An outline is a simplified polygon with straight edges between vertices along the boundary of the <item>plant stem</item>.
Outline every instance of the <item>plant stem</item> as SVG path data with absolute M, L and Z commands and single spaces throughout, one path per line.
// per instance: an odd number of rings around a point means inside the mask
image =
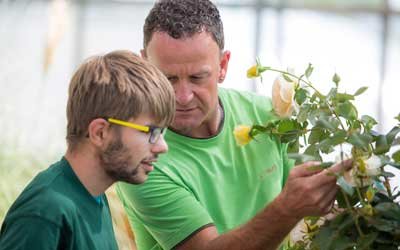
M 358 216 L 354 210 L 354 209 L 350 204 L 349 200 L 346 193 L 341 189 L 340 190 L 345 200 L 346 205 L 347 207 L 353 215 L 353 220 L 354 218 L 356 228 L 360 236 L 363 237 L 364 235 L 360 227 L 358 220 Z
M 385 176 L 384 178 L 385 180 L 384 185 L 388 193 L 389 198 L 393 199 L 393 196 L 391 191 L 391 187 L 389 182 L 388 177 Z
M 356 213 L 355 219 L 354 217 L 355 221 L 355 225 L 358 232 L 360 236 L 360 237 L 364 237 L 364 235 L 359 224 L 359 220 L 358 219 L 359 217 Z
M 359 199 L 363 206 L 364 204 L 365 206 L 365 201 L 362 195 L 361 194 L 359 187 L 357 187 L 355 188 Z

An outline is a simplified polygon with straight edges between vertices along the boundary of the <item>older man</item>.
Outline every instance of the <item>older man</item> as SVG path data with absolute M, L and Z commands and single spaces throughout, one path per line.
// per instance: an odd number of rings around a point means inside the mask
M 165 137 L 170 146 L 169 153 L 161 157 L 147 183 L 140 186 L 121 184 L 118 191 L 130 219 L 139 249 L 249 249 L 276 249 L 288 233 L 300 219 L 307 215 L 319 215 L 327 213 L 332 206 L 337 189 L 335 177 L 322 172 L 307 170 L 316 162 L 309 162 L 291 169 L 293 164 L 286 156 L 286 146 L 267 136 L 259 137 L 256 142 L 244 147 L 237 147 L 232 133 L 235 126 L 242 124 L 262 124 L 271 119 L 271 104 L 269 99 L 250 93 L 218 88 L 218 83 L 222 83 L 226 76 L 231 53 L 224 49 L 223 27 L 217 7 L 208 0 L 162 0 L 156 2 L 146 19 L 144 27 L 144 48 L 141 54 L 159 68 L 168 78 L 175 91 L 176 101 L 176 115 Z M 330 170 L 338 171 L 339 165 Z

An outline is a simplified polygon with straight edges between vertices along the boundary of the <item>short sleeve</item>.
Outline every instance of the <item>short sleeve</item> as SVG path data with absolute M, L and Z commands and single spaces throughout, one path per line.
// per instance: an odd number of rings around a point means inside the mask
M 3 250 L 13 249 L 11 250 L 39 249 L 43 250 L 58 249 L 60 241 L 60 231 L 58 226 L 51 222 L 39 217 L 31 216 L 25 216 L 8 222 L 4 224 L 0 235 L 0 249 Z
M 140 185 L 134 185 L 123 183 L 119 183 L 117 188 L 118 194 L 122 201 L 134 231 L 140 237 L 136 237 L 138 246 L 145 246 L 149 244 L 141 241 L 148 241 L 153 237 L 163 249 L 171 249 L 203 226 L 213 223 L 206 209 L 202 206 L 189 189 L 184 186 L 183 183 L 178 183 L 156 168 L 146 182 Z M 135 223 L 141 223 L 135 227 Z

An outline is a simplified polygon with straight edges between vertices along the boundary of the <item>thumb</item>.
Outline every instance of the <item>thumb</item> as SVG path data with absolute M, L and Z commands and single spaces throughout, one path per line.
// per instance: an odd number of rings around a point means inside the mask
M 342 172 L 343 172 L 350 169 L 352 166 L 353 161 L 352 159 L 349 159 L 345 160 L 335 164 L 327 169 L 328 172 L 336 174 Z
M 291 171 L 292 176 L 297 177 L 305 177 L 313 175 L 318 173 L 322 171 L 324 169 L 316 168 L 312 168 L 318 166 L 322 163 L 318 161 L 309 161 L 295 166 Z

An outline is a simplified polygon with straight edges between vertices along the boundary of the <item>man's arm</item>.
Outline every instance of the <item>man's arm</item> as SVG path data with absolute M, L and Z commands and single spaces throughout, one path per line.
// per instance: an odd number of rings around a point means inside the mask
M 341 164 L 336 164 L 328 170 L 311 170 L 308 168 L 320 164 L 313 162 L 309 162 L 295 167 L 290 173 L 286 184 L 280 195 L 263 210 L 247 223 L 242 226 L 227 233 L 219 235 L 215 227 L 209 227 L 202 230 L 191 236 L 176 246 L 175 249 L 184 250 L 239 249 L 277 249 L 282 241 L 299 220 L 306 216 L 316 215 L 317 216 L 327 214 L 332 206 L 337 192 L 336 179 L 335 175 L 327 174 L 330 172 L 338 172 L 351 166 L 351 161 L 346 161 Z

